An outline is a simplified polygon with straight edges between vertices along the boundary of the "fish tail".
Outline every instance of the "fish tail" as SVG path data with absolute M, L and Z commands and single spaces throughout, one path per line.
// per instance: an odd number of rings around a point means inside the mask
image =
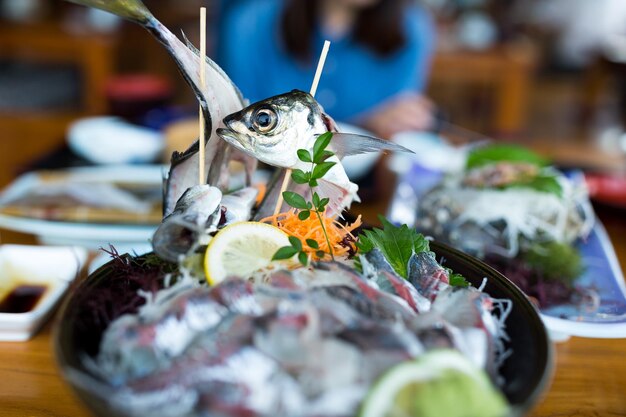
M 107 11 L 121 17 L 139 24 L 146 29 L 165 47 L 168 52 L 174 59 L 187 83 L 190 85 L 204 110 L 206 124 L 208 128 L 207 132 L 211 132 L 212 122 L 208 116 L 208 109 L 204 94 L 200 91 L 199 82 L 199 65 L 195 54 L 185 45 L 157 19 L 151 13 L 141 0 L 66 0 L 74 3 Z
M 150 21 L 154 19 L 150 12 L 141 0 L 66 0 L 74 3 L 103 10 L 114 14 L 131 21 L 138 23 L 143 26 L 148 25 Z

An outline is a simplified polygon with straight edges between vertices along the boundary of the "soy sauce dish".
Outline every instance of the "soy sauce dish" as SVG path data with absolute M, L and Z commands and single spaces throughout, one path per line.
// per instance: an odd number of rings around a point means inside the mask
M 1 245 L 0 250 L 0 341 L 26 341 L 33 336 L 50 315 L 57 303 L 84 265 L 87 255 L 86 250 L 78 247 L 53 247 L 18 245 Z

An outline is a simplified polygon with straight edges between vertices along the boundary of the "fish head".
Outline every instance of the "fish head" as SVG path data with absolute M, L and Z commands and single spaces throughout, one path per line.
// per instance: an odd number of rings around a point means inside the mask
M 254 103 L 240 111 L 229 115 L 223 120 L 225 127 L 217 130 L 217 134 L 232 146 L 270 165 L 287 168 L 292 167 L 298 163 L 297 149 L 311 149 L 316 136 L 327 131 L 322 108 L 310 94 L 297 90 L 276 96 Z

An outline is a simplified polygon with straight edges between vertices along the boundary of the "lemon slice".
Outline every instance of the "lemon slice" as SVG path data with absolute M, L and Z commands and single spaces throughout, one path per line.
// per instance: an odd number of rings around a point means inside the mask
M 215 285 L 229 276 L 238 276 L 245 277 L 256 271 L 266 267 L 272 263 L 272 258 L 279 248 L 290 245 L 287 234 L 272 225 L 256 222 L 238 222 L 225 227 L 212 239 L 207 248 L 204 261 L 204 267 L 207 280 L 211 285 Z
M 484 371 L 478 368 L 460 353 L 452 350 L 438 350 L 429 352 L 416 360 L 399 364 L 388 371 L 374 384 L 363 403 L 359 417 L 403 417 L 407 416 L 432 417 L 503 417 L 508 415 L 509 407 L 504 397 L 493 385 Z

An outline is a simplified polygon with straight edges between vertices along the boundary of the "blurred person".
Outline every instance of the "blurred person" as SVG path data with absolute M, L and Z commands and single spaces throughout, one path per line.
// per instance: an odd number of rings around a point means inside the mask
M 399 131 L 428 129 L 432 123 L 433 105 L 422 93 L 426 83 L 435 40 L 434 24 L 426 10 L 414 2 L 398 0 L 239 0 L 225 9 L 221 22 L 221 32 L 219 62 L 245 96 L 253 102 L 294 89 L 309 91 L 325 38 L 332 42 L 316 97 L 328 113 L 338 121 L 359 125 L 386 139 Z

